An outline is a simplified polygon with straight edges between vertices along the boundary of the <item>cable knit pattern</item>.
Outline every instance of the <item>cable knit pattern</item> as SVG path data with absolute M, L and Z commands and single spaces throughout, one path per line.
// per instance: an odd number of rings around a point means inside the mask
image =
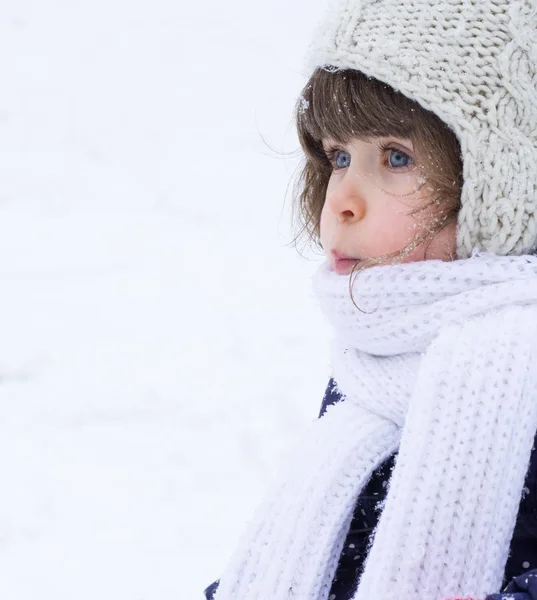
M 332 359 L 336 381 L 346 400 L 328 408 L 325 415 L 311 424 L 245 532 L 216 593 L 215 600 L 327 600 L 358 495 L 376 467 L 399 449 L 384 507 L 354 600 L 437 600 L 459 596 L 482 597 L 500 588 L 537 424 L 537 373 L 535 369 L 537 340 L 537 257 L 504 257 L 475 252 L 470 258 L 453 262 L 431 261 L 374 267 L 359 274 L 354 285 L 355 301 L 364 312 L 360 312 L 349 299 L 348 277 L 337 275 L 324 263 L 314 277 L 315 292 L 335 331 Z
M 332 3 L 326 17 L 318 27 L 306 59 L 306 77 L 318 66 L 357 69 L 390 85 L 437 115 L 454 131 L 460 142 L 463 161 L 463 185 L 457 233 L 458 258 L 467 258 L 475 248 L 502 255 L 532 253 L 537 241 L 537 0 L 412 0 L 401 4 L 400 0 L 341 0 Z

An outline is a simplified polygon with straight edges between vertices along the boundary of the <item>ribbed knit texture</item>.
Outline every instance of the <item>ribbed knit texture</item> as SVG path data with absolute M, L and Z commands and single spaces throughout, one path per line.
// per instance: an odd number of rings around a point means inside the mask
M 357 309 L 349 298 L 348 277 L 336 275 L 324 263 L 315 276 L 315 289 L 323 309 L 336 331 L 332 357 L 334 376 L 345 398 L 311 426 L 290 456 L 268 496 L 254 516 L 220 582 L 215 600 L 326 600 L 358 495 L 375 468 L 398 449 L 399 453 L 384 506 L 355 600 L 438 600 L 458 596 L 484 597 L 500 587 L 537 425 L 537 257 L 504 257 L 475 253 L 471 258 L 453 262 L 429 261 L 371 268 L 358 276 L 354 288 Z
M 531 253 L 537 240 L 537 0 L 338 0 L 333 2 L 316 31 L 306 59 L 305 74 L 308 78 L 315 67 L 326 66 L 357 69 L 390 85 L 437 115 L 454 131 L 461 145 L 464 182 L 461 197 L 462 207 L 458 217 L 457 250 L 459 258 L 467 258 L 475 247 L 502 255 Z

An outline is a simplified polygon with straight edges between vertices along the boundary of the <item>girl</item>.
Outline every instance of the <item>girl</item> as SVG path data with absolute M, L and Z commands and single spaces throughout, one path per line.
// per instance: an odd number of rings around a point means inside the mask
M 537 51 L 537 5 L 535 0 L 343 0 L 333 7 L 317 31 L 309 53 L 307 83 L 297 104 L 296 123 L 306 162 L 296 185 L 303 231 L 321 246 L 326 256 L 313 282 L 321 307 L 334 328 L 331 380 L 320 415 L 298 444 L 269 495 L 254 516 L 220 581 L 206 592 L 217 600 L 440 600 L 454 597 L 495 598 L 510 578 L 509 597 L 537 599 L 532 568 L 537 567 L 537 505 L 535 439 L 537 428 L 537 263 Z

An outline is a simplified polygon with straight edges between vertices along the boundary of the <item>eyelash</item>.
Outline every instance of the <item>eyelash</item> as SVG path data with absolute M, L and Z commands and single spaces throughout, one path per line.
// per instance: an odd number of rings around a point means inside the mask
M 383 155 L 383 166 L 391 169 L 400 170 L 401 168 L 391 167 L 388 162 L 386 154 L 389 150 L 399 152 L 412 160 L 411 156 L 399 149 L 391 145 L 382 143 L 379 148 L 379 152 Z M 325 152 L 326 157 L 330 163 L 334 171 L 337 171 L 342 169 L 335 164 L 335 160 L 337 152 L 344 151 L 340 148 L 336 147 L 329 147 Z

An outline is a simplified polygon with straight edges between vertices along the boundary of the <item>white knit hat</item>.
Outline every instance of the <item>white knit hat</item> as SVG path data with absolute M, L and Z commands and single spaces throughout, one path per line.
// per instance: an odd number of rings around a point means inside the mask
M 336 0 L 315 33 L 306 61 L 306 77 L 317 67 L 326 66 L 356 69 L 389 85 L 437 115 L 454 131 L 461 145 L 463 164 L 463 185 L 457 231 L 457 250 L 459 258 L 467 258 L 475 248 L 503 255 L 533 253 L 537 248 L 537 0 Z

